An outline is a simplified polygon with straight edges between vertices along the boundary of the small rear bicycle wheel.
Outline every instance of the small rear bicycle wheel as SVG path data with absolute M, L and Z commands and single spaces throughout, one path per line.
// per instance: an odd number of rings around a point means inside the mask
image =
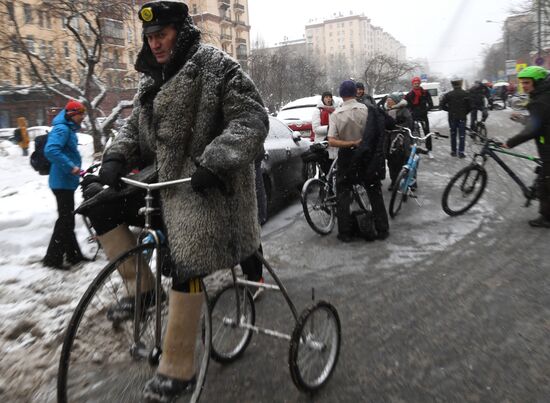
M 485 124 L 481 122 L 477 122 L 476 127 L 476 135 L 474 135 L 474 143 L 479 145 L 480 144 L 484 144 L 487 140 L 487 129 Z
M 389 213 L 391 218 L 395 218 L 402 206 L 402 202 L 406 202 L 408 196 L 409 186 L 409 169 L 403 168 L 400 172 L 395 182 L 394 188 L 393 188 L 389 206 Z
M 304 215 L 308 223 L 313 230 L 322 235 L 328 235 L 332 230 L 335 223 L 335 205 L 331 204 L 329 192 L 329 187 L 326 182 L 316 178 L 312 178 L 307 181 L 302 188 L 301 199 Z M 332 201 L 335 203 L 335 199 Z
M 341 328 L 339 316 L 334 306 L 324 301 L 319 301 L 301 314 L 292 333 L 289 352 L 289 365 L 292 379 L 297 388 L 303 391 L 310 392 L 317 390 L 326 384 L 333 372 L 338 360 L 341 338 Z
M 211 353 L 214 360 L 221 363 L 230 363 L 242 356 L 251 339 L 253 331 L 240 326 L 243 325 L 253 326 L 255 323 L 255 308 L 252 295 L 246 286 L 240 285 L 229 284 L 223 288 L 212 298 L 210 310 L 212 318 L 212 348 Z M 237 299 L 240 305 L 237 308 Z
M 142 300 L 141 304 L 143 308 L 139 325 L 135 334 L 134 318 L 114 322 L 106 316 L 110 308 L 120 306 L 122 298 L 135 294 L 135 289 L 128 287 L 122 279 L 118 271 L 123 265 L 131 265 L 142 270 L 148 270 L 146 259 L 141 257 L 150 257 L 149 261 L 152 267 L 167 254 L 162 252 L 157 255 L 155 244 L 142 244 L 125 253 L 104 268 L 92 282 L 78 304 L 69 323 L 63 342 L 59 365 L 57 389 L 58 402 L 134 402 L 142 400 L 142 392 L 145 384 L 155 373 L 160 353 L 155 337 L 156 300 Z M 206 293 L 203 306 L 202 321 L 196 336 L 196 352 L 195 356 L 196 380 L 195 388 L 187 401 L 196 401 L 201 392 L 207 369 L 210 350 L 211 325 Z M 161 336 L 165 332 L 170 280 L 162 279 L 161 308 Z
M 355 200 L 362 210 L 366 211 L 370 211 L 371 209 L 370 200 L 368 196 L 368 194 L 364 186 L 362 185 L 353 185 L 353 189 L 354 197 Z
M 487 184 L 487 172 L 483 167 L 477 164 L 471 164 L 458 172 L 448 183 L 443 193 L 442 200 L 442 207 L 445 213 L 451 216 L 456 216 L 464 213 L 477 203 L 481 196 Z

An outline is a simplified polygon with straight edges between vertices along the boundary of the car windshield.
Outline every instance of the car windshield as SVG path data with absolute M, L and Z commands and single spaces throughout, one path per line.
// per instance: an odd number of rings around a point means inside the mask
M 283 120 L 294 120 L 311 121 L 313 113 L 316 109 L 316 105 L 307 105 L 309 106 L 304 106 L 291 108 L 280 111 L 276 118 Z

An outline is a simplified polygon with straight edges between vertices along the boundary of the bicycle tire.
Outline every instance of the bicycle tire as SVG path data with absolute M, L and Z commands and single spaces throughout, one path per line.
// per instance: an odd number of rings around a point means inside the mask
M 487 129 L 484 123 L 480 122 L 476 122 L 476 133 L 474 136 L 474 143 L 480 145 L 480 144 L 484 144 L 487 140 Z
M 234 361 L 241 357 L 249 344 L 253 333 L 252 329 L 244 329 L 239 327 L 239 318 L 234 317 L 237 315 L 236 294 L 239 296 L 241 312 L 241 319 L 244 317 L 245 324 L 254 326 L 255 322 L 255 308 L 251 292 L 244 285 L 228 284 L 215 294 L 211 301 L 210 309 L 212 321 L 212 344 L 211 355 L 214 360 L 220 363 L 229 363 Z
M 472 164 L 458 171 L 451 179 L 444 190 L 442 197 L 442 207 L 445 213 L 451 216 L 457 216 L 463 214 L 476 204 L 485 190 L 487 182 L 487 172 L 483 167 L 477 164 Z M 458 186 L 458 194 L 464 198 L 471 195 L 473 198 L 467 201 L 464 206 L 460 207 L 455 206 L 455 198 L 451 193 L 453 189 Z
M 409 187 L 408 182 L 409 184 L 409 171 L 407 168 L 403 168 L 400 172 L 396 180 L 393 188 L 389 206 L 389 213 L 391 218 L 395 218 L 402 206 L 402 202 L 406 202 L 408 194 Z
M 303 166 L 303 178 L 305 182 L 309 179 L 317 177 L 318 171 L 318 165 L 316 162 L 310 161 L 309 162 L 305 162 Z
M 94 279 L 80 300 L 72 316 L 64 337 L 59 364 L 57 391 L 58 402 L 102 402 L 106 401 L 129 402 L 141 401 L 141 394 L 146 381 L 154 375 L 158 361 L 154 359 L 155 350 L 155 320 L 155 304 L 145 309 L 141 320 L 139 345 L 134 349 L 129 348 L 135 346 L 133 338 L 133 319 L 114 323 L 107 319 L 106 311 L 129 291 L 117 271 L 118 267 L 129 259 L 144 254 L 150 254 L 153 263 L 156 259 L 155 244 L 142 244 L 128 251 L 106 266 Z M 197 335 L 198 345 L 197 351 L 202 352 L 202 356 L 195 360 L 198 366 L 195 388 L 189 401 L 196 401 L 200 395 L 204 384 L 210 350 L 211 332 L 211 324 L 207 301 L 203 306 L 202 325 Z M 161 299 L 163 319 L 167 313 L 169 280 L 163 278 L 163 290 L 166 297 Z M 162 335 L 167 321 L 163 320 Z
M 297 388 L 306 392 L 313 392 L 319 389 L 327 383 L 336 367 L 339 355 L 341 340 L 341 328 L 339 316 L 334 306 L 324 301 L 319 301 L 303 311 L 297 321 L 291 337 L 289 352 L 289 366 L 292 379 Z M 320 323 L 325 319 L 325 323 Z
M 311 228 L 316 232 L 322 235 L 328 235 L 332 230 L 335 223 L 335 206 L 327 204 L 329 195 L 328 192 L 329 185 L 325 182 L 316 178 L 307 180 L 302 189 L 301 199 L 304 215 Z
M 357 203 L 362 210 L 367 211 L 371 211 L 370 198 L 369 200 L 368 194 L 364 186 L 359 184 L 355 185 L 352 186 L 353 190 L 354 198 Z

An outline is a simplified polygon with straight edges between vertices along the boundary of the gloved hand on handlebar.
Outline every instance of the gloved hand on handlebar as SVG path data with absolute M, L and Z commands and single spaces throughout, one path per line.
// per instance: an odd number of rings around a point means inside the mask
M 85 200 L 87 200 L 91 198 L 103 190 L 103 186 L 101 182 L 99 177 L 95 175 L 86 175 L 81 182 L 80 185 L 82 189 L 82 193 Z
M 121 154 L 117 153 L 113 153 L 105 156 L 103 160 L 101 168 L 99 174 L 99 178 L 101 182 L 105 185 L 116 188 L 120 187 L 120 179 L 123 174 L 124 169 L 125 165 L 125 157 Z
M 217 188 L 224 191 L 224 185 L 220 178 L 209 170 L 199 165 L 196 170 L 191 177 L 191 186 L 195 192 L 202 192 L 208 189 L 213 188 Z

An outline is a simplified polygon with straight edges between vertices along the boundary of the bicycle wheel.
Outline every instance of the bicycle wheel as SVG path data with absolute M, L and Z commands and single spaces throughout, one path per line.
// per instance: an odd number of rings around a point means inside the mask
M 330 304 L 324 301 L 320 301 L 305 310 L 300 316 L 293 331 L 290 344 L 289 355 L 289 365 L 292 379 L 297 388 L 303 391 L 310 392 L 320 389 L 329 379 L 338 361 L 341 338 L 341 329 L 339 316 L 335 308 Z
M 210 308 L 213 329 L 212 334 L 212 348 L 211 353 L 214 360 L 221 363 L 228 363 L 236 360 L 243 354 L 249 343 L 253 333 L 251 329 L 244 328 L 239 325 L 246 325 L 253 326 L 255 323 L 255 308 L 252 295 L 246 287 L 241 285 L 228 284 L 217 293 L 212 299 Z M 239 313 L 237 310 L 237 295 L 239 302 Z
M 452 216 L 456 216 L 464 213 L 477 203 L 481 196 L 487 184 L 487 172 L 483 167 L 477 164 L 472 164 L 459 171 L 448 183 L 443 193 L 442 200 L 442 207 L 446 214 Z
M 354 198 L 357 203 L 361 209 L 365 211 L 369 211 L 371 210 L 370 201 L 366 190 L 364 186 L 362 185 L 353 185 L 353 190 Z
M 318 166 L 316 162 L 310 161 L 303 164 L 303 175 L 304 181 L 305 181 L 311 178 L 315 178 L 317 176 L 318 170 Z
M 119 304 L 122 298 L 136 292 L 127 287 L 118 272 L 121 265 L 135 262 L 144 265 L 145 259 L 135 258 L 144 255 L 150 256 L 152 268 L 156 262 L 157 258 L 162 259 L 163 253 L 158 258 L 154 244 L 144 244 L 133 248 L 105 267 L 93 281 L 86 291 L 75 309 L 64 338 L 58 372 L 58 402 L 103 402 L 107 401 L 128 402 L 141 401 L 141 395 L 145 382 L 153 376 L 156 370 L 160 350 L 155 342 L 155 302 L 142 301 L 143 311 L 137 333 L 137 342 L 134 337 L 134 319 L 114 323 L 107 318 L 107 310 Z M 202 321 L 203 325 L 197 333 L 197 348 L 195 361 L 197 382 L 190 401 L 198 399 L 204 383 L 210 347 L 211 325 L 207 302 L 203 306 Z M 168 306 L 168 290 L 170 281 L 163 278 L 161 303 L 162 333 L 164 335 Z
M 480 144 L 484 144 L 487 140 L 487 129 L 485 124 L 481 122 L 477 122 L 476 127 L 476 134 L 474 137 L 474 143 L 479 145 Z
M 392 193 L 389 206 L 389 215 L 393 218 L 397 215 L 401 208 L 403 202 L 406 202 L 408 196 L 409 186 L 409 169 L 403 168 L 400 172 L 396 180 Z
M 304 184 L 301 195 L 302 206 L 306 220 L 313 230 L 322 235 L 328 235 L 332 230 L 335 223 L 335 198 L 331 202 L 328 190 L 329 186 L 323 181 L 319 179 L 311 178 Z

